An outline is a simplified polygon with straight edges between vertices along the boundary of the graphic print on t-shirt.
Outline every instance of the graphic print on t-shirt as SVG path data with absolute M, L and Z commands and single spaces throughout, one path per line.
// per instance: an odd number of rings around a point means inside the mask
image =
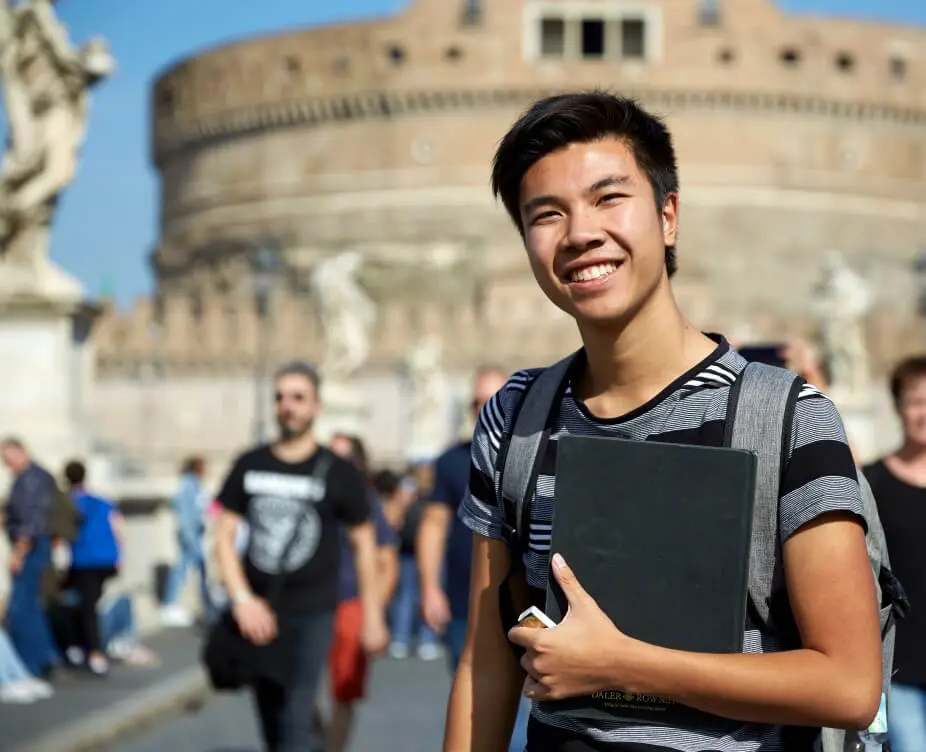
M 298 475 L 250 470 L 244 473 L 244 491 L 251 496 L 250 509 L 250 543 L 249 558 L 256 568 L 268 574 L 294 571 L 304 566 L 315 554 L 320 542 L 322 524 L 315 505 L 325 497 L 326 481 L 307 475 Z M 283 563 L 283 554 L 297 525 L 296 537 Z

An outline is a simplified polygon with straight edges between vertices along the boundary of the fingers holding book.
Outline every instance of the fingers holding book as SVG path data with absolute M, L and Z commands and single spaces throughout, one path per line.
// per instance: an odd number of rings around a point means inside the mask
M 617 657 L 629 641 L 599 607 L 593 598 L 586 592 L 564 560 L 558 554 L 553 557 L 553 572 L 568 601 L 568 610 L 562 621 L 556 625 L 537 608 L 528 609 L 517 626 L 508 632 L 509 640 L 526 649 L 520 663 L 527 674 L 524 689 L 524 695 L 533 700 L 553 700 L 590 694 L 615 685 L 613 675 Z

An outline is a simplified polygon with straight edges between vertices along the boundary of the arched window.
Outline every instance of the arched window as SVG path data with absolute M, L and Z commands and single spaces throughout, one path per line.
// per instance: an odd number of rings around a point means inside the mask
M 464 5 L 462 15 L 462 21 L 463 25 L 476 25 L 480 23 L 482 19 L 482 0 L 464 0 Z
M 699 22 L 701 26 L 719 26 L 721 22 L 721 13 L 720 0 L 700 0 L 699 4 L 698 13 Z

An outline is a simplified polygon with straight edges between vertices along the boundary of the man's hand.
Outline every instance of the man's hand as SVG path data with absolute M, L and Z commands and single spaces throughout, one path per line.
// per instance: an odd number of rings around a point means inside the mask
M 275 615 L 266 602 L 262 599 L 252 597 L 235 605 L 233 609 L 233 615 L 243 635 L 256 645 L 265 645 L 271 642 L 277 636 L 277 623 Z
M 371 656 L 379 655 L 385 650 L 389 643 L 389 632 L 382 611 L 378 610 L 374 613 L 369 615 L 365 615 L 363 625 L 361 637 L 362 642 L 365 652 Z
M 445 592 L 440 588 L 426 588 L 421 595 L 421 607 L 423 619 L 428 626 L 438 634 L 443 634 L 451 618 L 449 603 Z
M 533 700 L 554 700 L 586 695 L 611 687 L 614 678 L 607 674 L 620 662 L 614 659 L 632 640 L 622 633 L 602 611 L 592 597 L 585 591 L 560 555 L 555 554 L 552 563 L 553 572 L 568 601 L 568 610 L 562 621 L 555 628 L 537 629 L 516 626 L 508 632 L 510 641 L 527 649 L 520 663 L 528 675 L 524 687 L 525 696 Z

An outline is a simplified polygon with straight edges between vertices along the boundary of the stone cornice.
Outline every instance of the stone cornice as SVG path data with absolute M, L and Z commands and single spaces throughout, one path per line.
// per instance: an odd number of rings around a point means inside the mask
M 375 91 L 335 97 L 325 97 L 252 106 L 195 121 L 174 125 L 156 124 L 153 159 L 159 167 L 177 151 L 229 137 L 295 126 L 319 126 L 334 122 L 363 119 L 385 119 L 427 112 L 475 111 L 492 108 L 524 108 L 535 100 L 563 89 L 515 88 L 472 90 L 440 90 L 397 92 Z M 718 110 L 805 115 L 868 122 L 883 122 L 924 127 L 926 123 L 926 108 L 844 100 L 790 93 L 766 93 L 715 90 L 636 88 L 623 91 L 651 107 L 676 111 L 691 110 Z

